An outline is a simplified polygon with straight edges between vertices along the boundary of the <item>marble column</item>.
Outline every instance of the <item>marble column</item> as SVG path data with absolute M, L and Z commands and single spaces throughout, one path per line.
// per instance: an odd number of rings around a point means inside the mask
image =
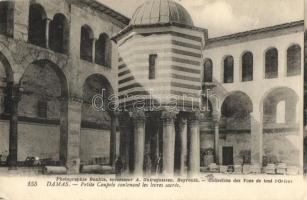
M 95 63 L 96 51 L 96 43 L 97 39 L 95 38 L 93 38 L 92 41 L 92 62 Z
M 78 174 L 80 166 L 80 147 L 81 125 L 82 99 L 83 98 L 77 97 L 70 97 L 67 100 L 65 106 L 65 99 L 62 100 L 61 115 L 61 123 L 60 127 L 61 131 L 60 144 L 60 160 L 64 163 L 68 170 L 68 174 Z
M 130 118 L 129 114 L 127 112 L 123 112 L 121 113 L 120 113 L 118 118 L 119 122 L 120 136 L 120 156 L 121 160 L 123 163 L 123 172 L 127 174 L 128 172 L 129 174 L 129 169 L 130 151 L 130 141 L 131 137 L 130 128 L 131 127 Z
M 214 153 L 215 163 L 218 164 L 219 164 L 219 130 L 220 114 L 217 112 L 213 112 L 213 116 L 214 132 Z
M 111 119 L 111 126 L 110 143 L 110 165 L 113 166 L 114 166 L 117 155 L 116 156 L 117 143 L 116 145 L 117 137 L 117 124 L 118 112 L 112 112 L 110 113 Z
M 180 157 L 180 162 L 179 173 L 181 176 L 186 174 L 187 155 L 187 119 L 185 116 L 181 115 L 180 114 L 178 121 L 178 129 L 179 139 Z
M 133 112 L 132 116 L 134 127 L 134 171 L 134 175 L 138 175 L 139 176 L 143 175 L 144 156 L 145 140 L 145 119 L 146 121 L 145 113 L 142 111 L 136 111 L 134 112 Z
M 18 104 L 21 98 L 20 88 L 19 85 L 13 85 L 13 83 L 9 83 L 7 87 L 8 87 L 8 96 L 10 104 L 10 119 L 9 140 L 9 161 L 8 159 L 9 170 L 16 170 L 17 168 L 17 163 L 18 143 Z
M 195 175 L 199 174 L 200 170 L 200 128 L 199 128 L 201 116 L 200 112 L 190 113 L 188 120 L 188 125 L 189 145 L 189 151 L 188 170 L 188 174 L 191 175 Z
M 52 20 L 48 18 L 46 20 L 46 30 L 45 35 L 46 39 L 45 43 L 46 41 L 45 46 L 47 48 L 49 48 L 50 44 L 49 46 L 50 38 L 50 24 Z
M 175 130 L 174 121 L 177 113 L 168 111 L 163 111 L 161 116 L 163 123 L 163 166 L 162 173 L 165 175 L 173 175 L 174 173 L 174 166 L 175 146 Z

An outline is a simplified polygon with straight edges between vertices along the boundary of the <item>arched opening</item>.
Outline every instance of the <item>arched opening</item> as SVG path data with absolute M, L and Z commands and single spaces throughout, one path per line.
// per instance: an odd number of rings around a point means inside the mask
M 0 1 L 0 34 L 2 34 L 11 37 L 13 36 L 14 18 L 14 5 L 12 1 Z
M 293 45 L 287 49 L 287 76 L 293 76 L 300 75 L 301 71 L 301 47 L 298 45 Z
M 19 104 L 18 111 L 19 118 L 18 123 L 19 130 L 18 133 L 18 161 L 25 161 L 27 157 L 39 157 L 43 165 L 60 165 L 63 160 L 62 152 L 61 148 L 64 148 L 64 144 L 61 144 L 62 139 L 67 132 L 67 123 L 65 120 L 67 117 L 67 101 L 68 93 L 67 82 L 65 76 L 59 67 L 54 63 L 48 60 L 40 60 L 32 63 L 27 67 L 20 81 L 20 86 L 23 90 Z
M 29 20 L 28 37 L 28 41 L 33 44 L 38 46 L 45 47 L 46 47 L 46 13 L 44 9 L 41 5 L 37 4 L 32 4 L 30 5 L 29 16 Z
M 62 14 L 58 14 L 60 13 L 56 14 L 50 24 L 49 33 L 49 38 L 50 36 L 49 42 L 49 48 L 56 52 L 68 54 L 69 32 L 68 23 L 66 17 Z
M 204 66 L 203 82 L 212 82 L 213 80 L 213 64 L 211 59 L 205 59 Z
M 253 79 L 253 54 L 251 52 L 247 52 L 243 54 L 242 59 L 242 80 L 243 82 L 248 81 L 252 81 Z
M 12 70 L 10 64 L 5 56 L 0 52 L 0 120 L 0 139 L 1 137 L 0 144 L 0 153 L 2 156 L 2 161 L 7 161 L 7 157 L 9 154 L 9 130 L 10 124 L 9 120 L 7 116 L 9 115 L 10 111 L 9 106 L 10 102 L 8 94 L 9 94 L 8 87 L 9 83 L 13 83 Z M 3 162 L 1 163 L 4 164 Z
M 93 58 L 92 52 L 93 48 L 93 41 L 94 37 L 92 29 L 87 25 L 85 25 L 81 27 L 81 31 L 80 48 L 80 58 L 87 61 L 92 62 Z
M 110 151 L 111 129 L 111 119 L 109 103 L 111 103 L 109 97 L 114 93 L 109 82 L 104 76 L 98 74 L 94 74 L 87 78 L 84 84 L 83 89 L 82 120 L 81 126 L 80 157 L 81 161 L 81 165 L 96 164 L 108 164 L 110 161 Z
M 100 34 L 99 38 L 96 42 L 95 47 L 95 63 L 100 65 L 105 66 L 110 68 L 111 66 L 112 45 L 111 41 L 108 35 L 104 33 L 102 34 Z
M 266 79 L 277 78 L 278 76 L 278 50 L 276 48 L 272 48 L 268 50 L 267 50 L 265 54 L 265 77 Z
M 245 93 L 241 92 L 234 92 L 225 98 L 221 108 L 220 134 L 220 138 L 219 143 L 221 147 L 221 157 L 222 165 L 232 165 L 251 164 L 251 118 L 250 114 L 253 110 L 253 105 L 251 100 Z
M 301 140 L 300 141 L 298 119 L 299 115 L 297 110 L 298 102 L 298 96 L 295 91 L 289 88 L 282 87 L 274 89 L 267 93 L 263 100 L 263 159 L 263 165 L 281 163 L 285 163 L 291 166 L 299 166 L 299 148 Z
M 234 79 L 234 60 L 232 56 L 227 56 L 224 60 L 224 83 L 233 83 Z

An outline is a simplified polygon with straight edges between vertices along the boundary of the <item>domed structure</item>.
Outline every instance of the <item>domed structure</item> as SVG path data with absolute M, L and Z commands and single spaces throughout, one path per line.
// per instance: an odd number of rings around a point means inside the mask
M 139 7 L 136 10 L 130 22 L 130 25 L 146 25 L 150 24 L 169 23 L 175 23 L 187 25 L 192 26 L 194 26 L 192 19 L 190 15 L 186 9 L 181 5 L 173 0 L 148 0 L 143 4 Z

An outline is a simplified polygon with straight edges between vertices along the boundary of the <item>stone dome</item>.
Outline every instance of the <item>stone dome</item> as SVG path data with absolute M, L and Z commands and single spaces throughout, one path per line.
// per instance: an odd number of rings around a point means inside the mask
M 193 22 L 191 17 L 187 10 L 181 5 L 173 0 L 148 0 L 143 4 L 136 9 L 135 13 L 134 13 L 130 22 L 130 25 L 144 25 L 164 23 L 177 23 L 186 25 L 193 26 Z

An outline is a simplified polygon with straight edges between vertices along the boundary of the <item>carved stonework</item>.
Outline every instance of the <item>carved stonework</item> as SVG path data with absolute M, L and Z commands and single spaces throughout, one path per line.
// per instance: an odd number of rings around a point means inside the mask
M 169 125 L 174 123 L 174 119 L 175 120 L 178 113 L 179 112 L 169 111 L 162 111 L 161 119 L 162 119 L 164 125 Z
M 77 103 L 81 103 L 82 105 L 83 101 L 83 98 L 76 95 L 70 95 L 69 100 L 71 102 Z
M 137 111 L 133 111 L 131 114 L 131 118 L 132 117 L 134 123 L 144 123 L 146 119 L 146 116 L 144 111 L 136 110 Z
M 213 120 L 215 123 L 219 123 L 221 116 L 221 114 L 217 111 L 213 111 L 212 115 L 213 119 Z
M 188 119 L 188 120 L 190 124 L 199 124 L 199 123 L 203 118 L 203 114 L 201 112 L 197 111 L 196 112 L 190 113 L 189 112 Z

